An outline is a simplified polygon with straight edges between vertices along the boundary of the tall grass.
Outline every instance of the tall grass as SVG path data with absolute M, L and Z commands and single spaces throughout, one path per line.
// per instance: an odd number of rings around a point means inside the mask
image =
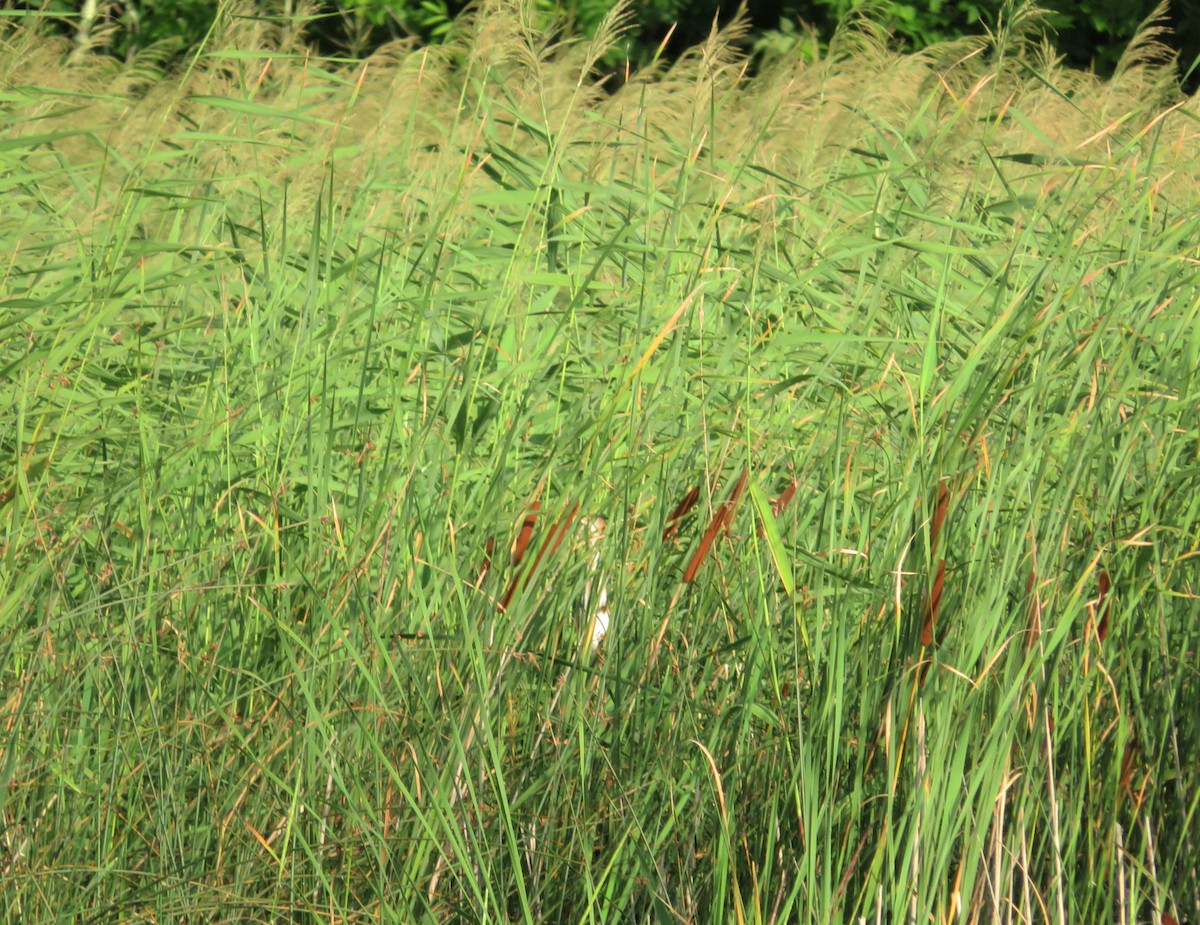
M 608 94 L 589 75 L 623 25 L 619 10 L 591 45 L 568 43 L 521 4 L 496 0 L 462 21 L 445 48 L 385 47 L 364 63 L 317 58 L 301 45 L 300 21 L 274 25 L 232 6 L 188 66 L 163 74 L 152 52 L 124 65 L 71 52 L 30 18 L 0 19 L 2 238 L 0 496 L 0 908 L 6 921 L 1167 922 L 1199 919 L 1200 665 L 1200 322 L 1197 100 L 1179 98 L 1150 26 L 1111 82 L 1064 70 L 1039 42 L 1035 9 L 1010 8 L 988 38 L 897 56 L 866 18 L 847 23 L 822 61 L 781 61 L 751 78 L 730 26 L 675 64 L 648 69 Z M 583 512 L 608 519 L 600 556 L 613 622 L 601 652 L 592 655 L 583 605 L 594 552 L 573 522 Z M 690 488 L 700 501 L 675 519 Z

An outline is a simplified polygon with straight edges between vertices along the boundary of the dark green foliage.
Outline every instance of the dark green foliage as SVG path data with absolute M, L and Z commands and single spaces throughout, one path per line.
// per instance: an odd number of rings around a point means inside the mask
M 827 42 L 840 21 L 853 12 L 863 11 L 890 31 L 898 44 L 913 49 L 983 31 L 1004 15 L 1005 0 L 930 0 L 924 3 L 878 0 L 786 0 L 782 3 L 748 0 L 746 10 L 752 29 L 750 44 L 758 50 L 786 47 L 797 26 L 814 30 L 822 43 Z M 385 41 L 407 34 L 436 43 L 448 34 L 454 19 L 469 5 L 461 0 L 325 0 L 307 31 L 322 46 L 361 55 Z M 1111 74 L 1125 48 L 1157 6 L 1157 0 L 1045 0 L 1053 42 L 1071 64 Z M 111 51 L 123 58 L 151 44 L 169 41 L 183 49 L 197 46 L 207 33 L 218 5 L 208 0 L 133 0 L 118 4 L 98 4 L 95 22 L 84 25 L 87 33 L 112 29 Z M 715 21 L 726 22 L 736 14 L 739 4 L 730 0 L 650 0 L 634 5 L 635 18 L 625 51 L 632 62 L 647 61 L 664 42 L 670 57 L 704 39 Z M 1200 53 L 1200 18 L 1191 4 L 1175 3 L 1169 13 L 1170 40 L 1181 56 L 1181 73 L 1186 76 Z M 591 36 L 615 0 L 538 0 L 537 7 L 549 14 L 564 13 L 580 34 Z M 79 3 L 50 0 L 46 4 L 11 3 L 18 10 L 43 9 L 62 23 L 64 30 L 75 34 L 80 22 Z M 263 16 L 277 15 L 274 5 L 258 0 Z
M 63 31 L 77 36 L 81 33 L 90 36 L 111 32 L 111 52 L 123 58 L 150 45 L 165 42 L 176 43 L 182 48 L 198 45 L 212 25 L 219 5 L 208 0 L 138 0 L 117 4 L 97 3 L 94 10 L 87 10 L 86 5 L 72 0 L 47 0 L 47 2 L 15 2 L 5 4 L 19 13 L 41 11 L 59 23 Z
M 801 21 L 815 28 L 826 40 L 838 23 L 853 11 L 869 8 L 871 17 L 886 27 L 898 41 L 913 49 L 970 34 L 977 34 L 998 21 L 1005 9 L 1005 0 L 931 0 L 922 4 L 893 0 L 865 4 L 862 0 L 795 0 L 781 4 L 751 1 L 747 10 L 758 29 L 778 28 L 772 17 L 778 16 L 779 23 Z M 1155 12 L 1158 0 L 1046 0 L 1042 5 L 1047 11 L 1054 44 L 1073 66 L 1094 67 L 1102 74 L 1111 74 L 1125 47 L 1136 34 L 1142 23 Z M 1169 22 L 1176 36 L 1176 48 L 1181 51 L 1185 67 L 1200 50 L 1200 23 L 1189 4 L 1174 4 Z
M 144 47 L 163 40 L 177 41 L 183 44 L 192 44 L 211 28 L 218 6 L 206 0 L 144 0 L 140 3 L 121 4 L 120 12 L 114 7 L 112 15 L 121 26 L 120 37 L 115 49 L 123 56 L 138 47 Z

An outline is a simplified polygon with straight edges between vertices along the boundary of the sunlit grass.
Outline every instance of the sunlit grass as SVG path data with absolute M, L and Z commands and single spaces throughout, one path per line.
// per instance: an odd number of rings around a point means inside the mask
M 781 62 L 751 78 L 727 31 L 683 59 L 605 93 L 588 75 L 621 24 L 618 15 L 590 46 L 548 39 L 523 6 L 487 4 L 440 50 L 391 45 L 362 64 L 308 55 L 295 31 L 230 12 L 189 66 L 169 74 L 70 54 L 27 21 L 1 20 L 0 388 L 9 423 L 0 433 L 1 903 L 6 920 L 370 921 L 1159 922 L 1200 918 L 1197 856 L 1200 324 L 1197 102 L 1179 99 L 1156 46 L 1142 40 L 1111 83 L 1060 69 L 1035 40 L 1038 17 L 1022 7 L 984 39 L 899 57 L 867 22 L 848 23 L 823 61 Z M 600 580 L 611 621 L 600 652 L 591 652 Z M 606 519 L 598 546 L 578 519 Z

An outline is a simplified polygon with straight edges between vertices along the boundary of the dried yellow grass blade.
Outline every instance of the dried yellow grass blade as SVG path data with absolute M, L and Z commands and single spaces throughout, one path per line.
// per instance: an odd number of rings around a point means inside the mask
M 683 301 L 671 316 L 663 327 L 653 339 L 637 363 L 628 375 L 627 382 L 632 381 L 645 366 L 661 344 L 674 329 L 679 319 L 688 308 L 696 296 L 701 290 L 703 286 L 697 286 Z

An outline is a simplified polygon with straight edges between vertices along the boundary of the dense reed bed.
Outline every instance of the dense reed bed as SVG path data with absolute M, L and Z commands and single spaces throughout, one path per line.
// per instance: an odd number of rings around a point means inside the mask
M 486 1 L 441 48 L 390 45 L 363 62 L 318 58 L 303 45 L 302 18 L 278 24 L 226 9 L 201 53 L 165 73 L 153 48 L 128 64 L 76 53 L 27 19 L 0 19 L 0 408 L 0 909 L 6 921 L 289 922 L 1198 922 L 1200 367 L 1200 103 L 1180 97 L 1151 23 L 1110 82 L 1062 68 L 1041 40 L 1039 12 L 1019 5 L 981 39 L 899 55 L 867 18 L 847 22 L 821 60 L 772 60 L 751 75 L 734 23 L 682 58 L 600 86 L 592 70 L 622 28 L 618 10 L 592 42 L 571 42 L 524 4 Z M 589 649 L 600 581 L 613 621 L 599 653 Z

